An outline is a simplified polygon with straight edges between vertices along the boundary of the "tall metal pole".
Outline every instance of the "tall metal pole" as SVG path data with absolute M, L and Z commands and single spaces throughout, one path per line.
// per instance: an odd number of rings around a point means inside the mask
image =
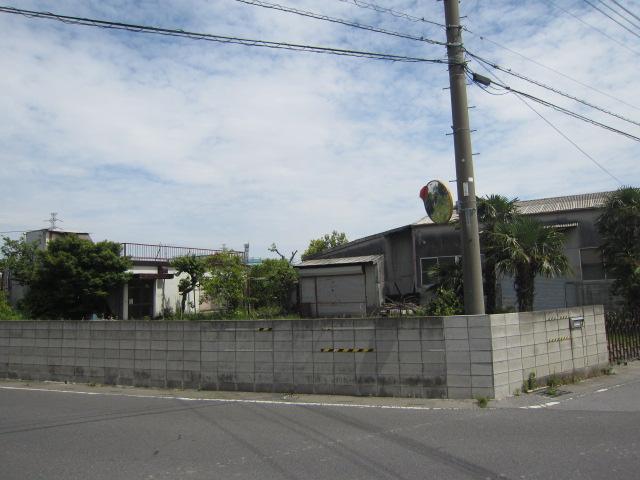
M 465 314 L 485 314 L 479 238 L 475 189 L 475 183 L 468 112 L 464 58 L 458 0 L 444 0 L 447 38 L 447 50 L 449 62 L 449 73 L 456 169 L 458 201 L 458 210 L 461 228 Z

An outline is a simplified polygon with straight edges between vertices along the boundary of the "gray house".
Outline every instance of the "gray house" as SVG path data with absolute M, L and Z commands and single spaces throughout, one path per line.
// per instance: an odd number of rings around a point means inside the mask
M 600 239 L 595 224 L 609 192 L 603 192 L 521 201 L 517 203 L 521 214 L 533 216 L 544 224 L 562 230 L 566 236 L 566 253 L 572 270 L 567 276 L 556 278 L 536 278 L 536 297 L 534 306 L 535 310 L 593 304 L 603 304 L 610 306 L 614 301 L 609 294 L 612 279 L 607 278 L 599 249 Z M 460 261 L 461 246 L 460 233 L 453 223 L 442 225 L 432 223 L 427 216 L 415 223 L 362 238 L 313 256 L 313 260 L 374 255 L 382 255 L 384 259 L 384 271 L 382 291 L 385 296 L 395 298 L 412 294 L 427 298 L 426 289 L 433 281 L 429 277 L 429 268 L 435 264 L 446 264 Z M 498 305 L 506 308 L 515 306 L 516 298 L 511 277 L 505 277 L 500 280 L 497 298 Z

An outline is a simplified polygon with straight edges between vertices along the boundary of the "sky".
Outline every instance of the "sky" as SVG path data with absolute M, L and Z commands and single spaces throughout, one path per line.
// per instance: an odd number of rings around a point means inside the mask
M 405 63 L 276 50 L 93 28 L 0 13 L 0 222 L 0 230 L 14 237 L 21 231 L 46 227 L 50 212 L 57 212 L 63 229 L 90 232 L 93 239 L 210 248 L 242 249 L 249 242 L 251 256 L 270 257 L 269 246 L 275 242 L 281 252 L 304 251 L 310 240 L 336 229 L 355 239 L 415 222 L 426 214 L 418 190 L 432 178 L 448 182 L 455 197 L 455 171 L 447 65 L 424 63 Z M 497 1 L 464 0 L 460 4 L 466 50 L 514 71 L 640 122 L 639 42 L 637 38 L 580 0 Z M 471 84 L 468 88 L 477 195 L 497 194 L 525 199 L 614 190 L 622 184 L 640 186 L 640 143 L 535 104 L 530 105 L 593 159 L 588 158 L 513 94 L 494 96 Z M 376 33 L 228 0 L 135 1 L 113 0 L 6 0 L 3 6 L 229 36 L 439 59 L 447 57 L 444 47 Z M 395 31 L 445 41 L 443 28 L 368 9 L 340 0 L 272 0 L 280 4 Z M 495 70 L 502 82 L 640 137 L 640 128 Z M 379 0 L 379 5 L 444 24 L 443 2 L 432 0 Z M 620 0 L 626 7 L 640 15 L 640 1 Z M 470 60 L 469 69 L 488 76 L 478 62 Z

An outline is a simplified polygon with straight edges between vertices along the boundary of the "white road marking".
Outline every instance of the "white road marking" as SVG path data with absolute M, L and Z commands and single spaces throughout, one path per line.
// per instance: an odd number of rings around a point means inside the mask
M 276 405 L 299 406 L 343 407 L 356 408 L 369 408 L 403 410 L 459 410 L 459 407 L 436 407 L 414 406 L 380 405 L 353 404 L 335 403 L 311 402 L 300 402 L 269 400 L 238 399 L 200 398 L 180 397 L 157 395 L 144 395 L 106 392 L 92 392 L 49 389 L 30 387 L 20 387 L 0 386 L 0 389 L 7 390 L 21 390 L 72 394 L 96 396 L 115 396 L 135 398 L 146 398 L 200 402 L 239 403 Z
M 521 409 L 539 409 L 548 407 L 560 404 L 560 402 L 558 401 L 554 401 L 552 402 L 548 402 L 541 404 L 527 406 L 519 407 Z
M 593 393 L 600 393 L 605 392 L 609 390 L 608 388 L 602 388 L 597 390 Z

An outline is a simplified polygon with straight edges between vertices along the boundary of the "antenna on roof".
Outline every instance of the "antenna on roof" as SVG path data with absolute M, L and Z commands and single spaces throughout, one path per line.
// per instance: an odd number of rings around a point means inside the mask
M 50 223 L 50 230 L 56 230 L 57 228 L 56 222 L 63 222 L 61 219 L 57 218 L 58 213 L 56 212 L 51 212 L 51 217 L 48 219 L 43 221 Z

